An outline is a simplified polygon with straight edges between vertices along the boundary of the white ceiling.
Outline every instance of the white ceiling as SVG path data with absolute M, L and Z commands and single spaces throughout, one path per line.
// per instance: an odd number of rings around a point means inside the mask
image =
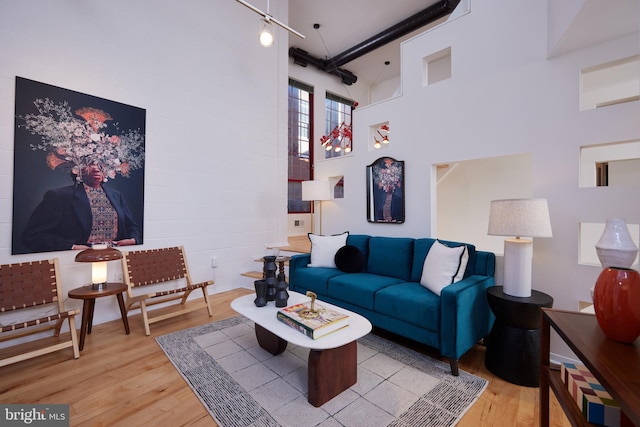
M 372 37 L 418 12 L 438 2 L 437 0 L 289 0 L 289 16 L 288 25 L 305 35 L 305 40 L 293 35 L 289 35 L 289 45 L 307 51 L 310 55 L 320 59 L 333 57 Z M 551 56 L 582 48 L 638 31 L 640 24 L 640 0 L 565 0 L 567 5 L 575 9 L 568 18 L 555 46 L 550 46 Z M 340 67 L 355 74 L 361 82 L 376 83 L 400 74 L 400 42 L 425 30 L 425 27 Z M 261 6 L 261 0 L 253 0 L 257 6 Z M 321 26 L 317 30 L 312 27 L 317 23 Z M 385 65 L 385 61 L 390 61 L 390 65 Z
M 550 34 L 558 33 L 556 43 L 549 47 L 549 57 L 561 55 L 569 52 L 615 39 L 633 33 L 637 33 L 640 27 L 640 0 L 573 0 L 565 3 L 565 7 L 573 7 L 572 12 L 565 16 L 566 12 L 562 10 L 559 2 L 549 3 L 550 13 L 556 15 L 548 22 L 551 27 Z M 563 19 L 569 22 L 564 26 Z
M 438 2 L 437 0 L 289 0 L 289 25 L 306 36 L 304 40 L 294 35 L 289 35 L 289 45 L 306 51 L 316 58 L 325 59 L 335 56 L 372 37 L 424 9 Z M 361 82 L 376 83 L 400 74 L 400 42 L 425 30 L 421 29 L 414 32 L 340 67 L 354 73 Z M 312 27 L 316 23 L 321 25 L 317 30 Z M 390 61 L 389 66 L 385 65 L 385 61 Z

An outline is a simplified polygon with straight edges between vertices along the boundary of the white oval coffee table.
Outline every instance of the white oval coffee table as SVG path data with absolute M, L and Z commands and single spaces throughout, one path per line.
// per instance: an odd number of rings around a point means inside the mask
M 256 307 L 254 303 L 255 293 L 232 300 L 231 307 L 236 311 L 254 322 L 256 337 L 260 346 L 275 356 L 285 351 L 287 343 L 310 349 L 308 361 L 308 401 L 314 406 L 319 407 L 357 382 L 357 340 L 371 332 L 372 325 L 366 318 L 358 314 L 323 301 L 316 300 L 317 304 L 350 315 L 350 325 L 318 339 L 313 339 L 279 321 L 276 315 L 278 309 L 272 300 L 264 307 Z M 288 291 L 289 297 L 287 305 L 292 305 L 304 302 L 310 302 L 310 298 L 296 292 Z

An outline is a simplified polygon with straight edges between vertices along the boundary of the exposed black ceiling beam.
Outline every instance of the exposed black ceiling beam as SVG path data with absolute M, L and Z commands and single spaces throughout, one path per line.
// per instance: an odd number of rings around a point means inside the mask
M 408 34 L 417 29 L 427 25 L 432 22 L 452 12 L 458 4 L 460 0 L 442 0 L 437 3 L 419 12 L 349 49 L 335 56 L 329 60 L 330 64 L 336 67 L 339 67 L 360 57 L 388 43 Z
M 304 50 L 293 47 L 289 49 L 289 56 L 293 58 L 295 64 L 306 67 L 309 63 L 326 72 L 341 77 L 343 83 L 350 85 L 357 81 L 357 76 L 350 72 L 339 67 L 360 57 L 378 48 L 434 21 L 453 12 L 461 0 L 442 0 L 419 12 L 347 50 L 329 59 L 317 59 Z
M 327 67 L 326 61 L 315 57 L 309 54 L 308 52 L 301 49 L 293 47 L 289 49 L 289 56 L 293 58 L 294 64 L 306 67 L 310 64 L 315 66 L 319 69 L 328 73 L 340 77 L 343 84 L 351 85 L 357 81 L 357 78 L 354 74 L 347 70 L 341 69 L 337 67 Z

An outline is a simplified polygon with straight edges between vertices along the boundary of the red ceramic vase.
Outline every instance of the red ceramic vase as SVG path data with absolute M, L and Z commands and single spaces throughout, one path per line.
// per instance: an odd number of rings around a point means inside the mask
M 604 269 L 597 279 L 593 295 L 595 312 L 598 323 L 605 334 L 610 339 L 624 343 L 630 343 L 640 336 L 640 273 L 634 269 L 616 268 L 610 267 Z

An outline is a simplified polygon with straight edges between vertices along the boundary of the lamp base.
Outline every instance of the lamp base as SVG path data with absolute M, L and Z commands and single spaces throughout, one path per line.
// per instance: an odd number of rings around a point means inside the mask
M 508 295 L 516 297 L 531 297 L 532 258 L 533 254 L 533 243 L 531 240 L 519 239 L 505 239 L 504 244 L 504 285 L 503 292 Z
M 107 287 L 107 283 L 105 282 L 101 283 L 93 283 L 92 286 L 92 290 L 101 291 L 105 290 Z

